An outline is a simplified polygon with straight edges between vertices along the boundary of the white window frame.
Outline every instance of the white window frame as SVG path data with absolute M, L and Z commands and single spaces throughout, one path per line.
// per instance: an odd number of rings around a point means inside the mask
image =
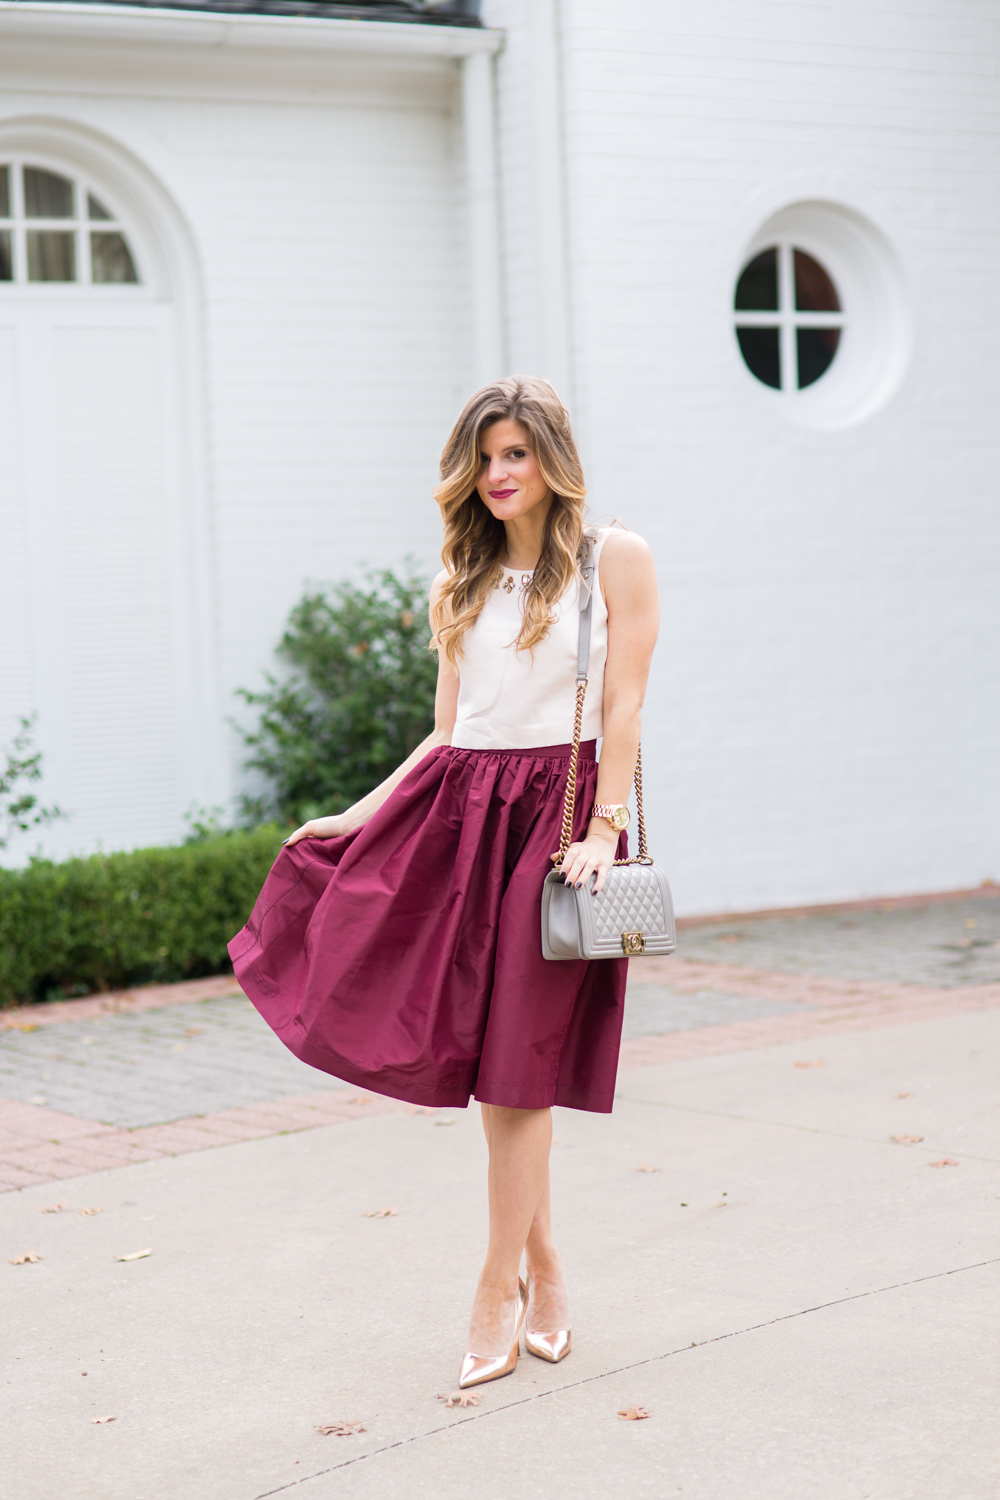
M 727 281 L 726 318 L 745 396 L 762 411 L 794 426 L 815 431 L 834 431 L 863 423 L 894 398 L 909 370 L 913 348 L 913 326 L 904 270 L 894 244 L 872 219 L 847 203 L 817 196 L 795 200 L 773 210 L 732 254 Z M 733 291 L 744 268 L 756 255 L 773 246 L 786 246 L 778 312 L 743 313 L 735 310 Z M 800 249 L 818 261 L 831 276 L 841 302 L 842 314 L 806 314 L 793 311 L 791 248 Z M 837 352 L 823 376 L 802 390 L 790 384 L 796 371 L 794 328 L 809 326 L 837 327 L 838 315 L 842 320 Z M 782 388 L 769 387 L 754 376 L 744 361 L 735 330 L 739 326 L 776 326 L 781 330 Z
M 82 288 L 100 295 L 141 295 L 147 284 L 134 236 L 103 188 L 96 186 L 78 171 L 43 157 L 13 153 L 0 155 L 0 166 L 8 169 L 10 217 L 0 219 L 0 231 L 10 231 L 11 238 L 12 280 L 0 282 L 0 296 L 14 293 L 36 295 L 71 294 Z M 74 233 L 76 277 L 72 282 L 28 280 L 27 235 L 29 229 Z M 25 212 L 22 172 L 25 167 L 39 169 L 64 178 L 73 184 L 73 218 L 27 219 Z M 117 232 L 125 239 L 138 278 L 136 282 L 95 282 L 92 278 L 90 232 Z M 88 195 L 95 196 L 111 216 L 107 219 L 90 219 L 87 212 Z

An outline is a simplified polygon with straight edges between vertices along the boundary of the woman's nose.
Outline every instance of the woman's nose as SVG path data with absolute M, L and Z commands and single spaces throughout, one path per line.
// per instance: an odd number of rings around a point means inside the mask
M 488 477 L 490 483 L 494 484 L 502 480 L 506 477 L 506 470 L 505 465 L 501 459 L 494 459 L 489 462 Z

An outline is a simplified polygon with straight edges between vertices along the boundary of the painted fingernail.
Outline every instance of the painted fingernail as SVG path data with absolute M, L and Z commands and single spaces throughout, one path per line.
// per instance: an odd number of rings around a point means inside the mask
M 578 881 L 576 884 L 576 888 L 578 889 L 582 888 L 583 881 Z

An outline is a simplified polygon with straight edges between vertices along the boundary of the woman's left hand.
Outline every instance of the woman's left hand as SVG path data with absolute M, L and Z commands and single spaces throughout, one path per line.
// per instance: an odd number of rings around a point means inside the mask
M 593 887 L 594 894 L 600 891 L 616 856 L 619 834 L 608 825 L 608 833 L 590 830 L 582 841 L 570 845 L 562 865 L 562 869 L 566 883 L 581 888 L 594 872 L 598 875 Z

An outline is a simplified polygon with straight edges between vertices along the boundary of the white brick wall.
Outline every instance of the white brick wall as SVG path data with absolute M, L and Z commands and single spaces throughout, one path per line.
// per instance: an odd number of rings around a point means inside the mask
M 997 120 L 995 19 L 978 3 L 773 4 L 622 0 L 613 5 L 561 0 L 574 402 L 595 512 L 617 514 L 651 541 L 659 566 L 665 610 L 645 724 L 653 844 L 674 877 L 680 911 L 735 909 L 971 885 L 1000 873 L 1000 723 L 995 664 L 1000 608 L 997 488 Z M 772 414 L 742 367 L 731 336 L 732 275 L 747 237 L 781 203 L 821 195 L 856 204 L 888 233 L 905 265 L 916 327 L 912 371 L 891 405 L 865 424 L 834 434 L 805 433 Z M 514 40 L 501 62 L 513 363 L 531 359 L 530 230 L 517 210 L 520 181 L 531 160 L 516 41 L 525 35 L 526 0 L 489 0 L 486 18 L 511 27 Z

